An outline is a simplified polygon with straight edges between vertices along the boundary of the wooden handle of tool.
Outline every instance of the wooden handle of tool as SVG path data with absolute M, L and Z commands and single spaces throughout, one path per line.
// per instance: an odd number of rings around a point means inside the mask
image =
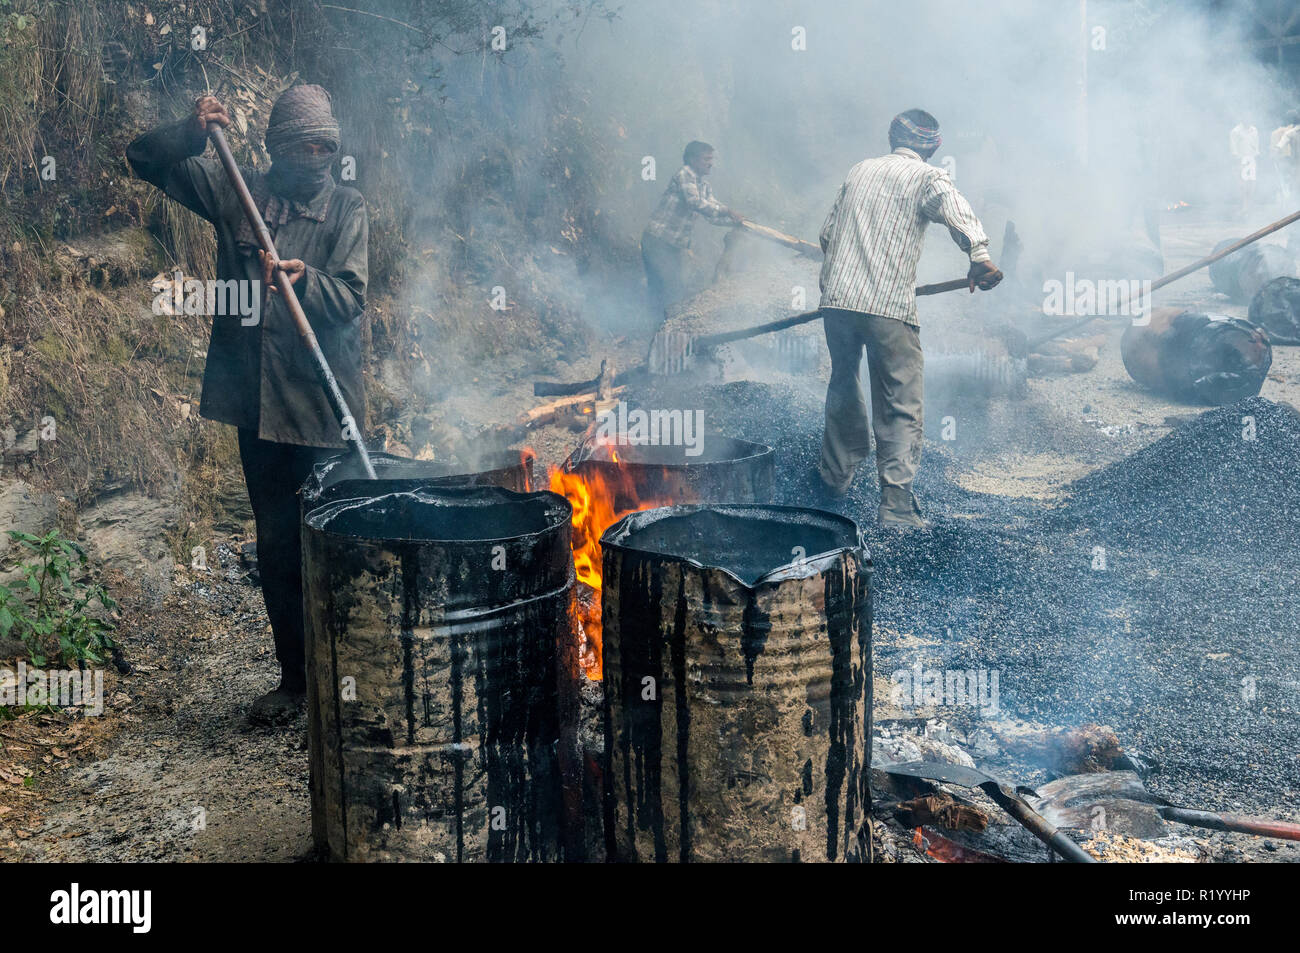
M 1295 841 L 1300 841 L 1300 824 L 1173 807 L 1162 807 L 1159 812 L 1165 819 L 1193 826 L 1216 830 L 1246 833 L 1255 835 Z
M 742 220 L 739 226 L 762 237 L 798 251 L 810 257 L 819 258 L 823 255 L 821 248 L 817 245 L 749 220 Z
M 711 347 L 789 328 L 813 321 L 822 316 L 819 309 L 802 313 L 749 328 L 734 331 L 696 337 L 693 341 L 694 348 Z M 969 281 L 966 277 L 939 283 L 921 286 L 915 288 L 915 294 L 919 296 L 933 295 L 969 287 Z
M 1300 210 L 1268 225 L 1222 249 L 1152 281 L 1149 290 L 1140 292 L 1134 303 L 1140 303 L 1146 295 L 1204 268 L 1281 229 L 1300 220 Z M 1085 316 L 1029 341 L 1026 347 L 1031 351 L 1045 343 L 1086 326 L 1104 315 L 1095 314 Z M 1133 311 L 1131 305 L 1126 311 Z
M 359 429 L 334 375 L 326 360 L 291 282 L 284 270 L 278 267 L 273 271 L 273 279 L 298 330 L 304 344 L 310 351 L 323 388 L 344 433 L 350 429 L 356 433 L 355 446 L 366 475 L 370 479 L 377 478 L 370 456 L 360 435 Z M 209 122 L 207 130 L 242 208 L 263 251 L 275 260 L 279 261 L 270 233 L 236 163 L 222 127 L 217 122 Z
M 1262 238 L 1300 220 L 1300 210 L 1289 215 L 1260 229 L 1225 248 L 1211 254 L 1189 265 L 1154 280 L 1151 285 L 1151 291 L 1156 290 L 1228 256 Z
M 1046 844 L 1066 860 L 1075 863 L 1098 863 L 1096 859 L 1029 806 L 1023 799 L 1008 791 L 994 780 L 978 786 L 1036 837 Z
M 948 281 L 920 286 L 915 289 L 915 295 L 920 296 L 934 295 L 956 290 L 969 289 L 969 278 L 953 279 Z

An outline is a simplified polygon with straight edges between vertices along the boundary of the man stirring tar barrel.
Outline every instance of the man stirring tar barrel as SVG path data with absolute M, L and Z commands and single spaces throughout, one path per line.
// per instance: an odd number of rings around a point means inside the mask
M 227 109 L 213 96 L 199 98 L 193 115 L 145 134 L 131 144 L 126 154 L 134 173 L 213 224 L 217 240 L 217 280 L 260 282 L 268 301 L 256 323 L 225 315 L 214 315 L 200 406 L 203 417 L 237 426 L 242 466 L 256 523 L 259 574 L 281 671 L 280 686 L 253 702 L 251 721 L 276 724 L 291 719 L 303 705 L 306 686 L 298 489 L 319 459 L 348 445 L 321 387 L 313 361 L 272 282 L 273 269 L 280 266 L 293 286 L 349 406 L 364 420 L 359 334 L 366 293 L 368 226 L 364 201 L 356 190 L 336 185 L 330 171 L 341 141 L 329 94 L 317 85 L 297 85 L 285 91 L 273 106 L 264 142 L 273 164 L 267 173 L 241 170 L 282 259 L 271 261 L 261 250 L 219 160 L 204 156 L 208 122 L 229 126 Z

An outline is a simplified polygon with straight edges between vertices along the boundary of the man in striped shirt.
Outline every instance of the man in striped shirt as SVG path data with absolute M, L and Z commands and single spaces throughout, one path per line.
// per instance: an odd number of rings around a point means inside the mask
M 833 368 L 827 394 L 825 432 L 818 473 L 831 495 L 846 493 L 858 465 L 870 454 L 873 428 L 881 493 L 880 525 L 900 528 L 925 527 L 912 487 L 919 466 L 923 435 L 923 363 L 914 291 L 925 228 L 932 222 L 942 223 L 970 261 L 970 290 L 993 288 L 1003 277 L 991 261 L 986 234 L 966 199 L 956 190 L 946 170 L 927 164 L 941 142 L 936 119 L 922 110 L 910 110 L 894 118 L 889 135 L 892 154 L 862 161 L 851 170 L 819 236 L 825 257 L 821 273 L 821 309 Z M 859 381 L 859 367 L 864 347 L 867 355 L 872 406 L 870 421 Z
M 705 142 L 692 141 L 686 146 L 683 156 L 684 165 L 672 178 L 642 236 L 641 244 L 651 306 L 657 316 L 662 317 L 665 309 L 685 297 L 682 271 L 684 254 L 690 247 L 696 214 L 717 225 L 739 225 L 744 216 L 718 203 L 704 178 L 711 170 L 714 160 L 714 148 Z

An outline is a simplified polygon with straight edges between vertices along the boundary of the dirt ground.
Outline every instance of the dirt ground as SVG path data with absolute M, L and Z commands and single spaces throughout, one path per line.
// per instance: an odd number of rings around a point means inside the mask
M 311 859 L 305 718 L 286 730 L 249 729 L 243 716 L 252 698 L 274 685 L 276 668 L 260 593 L 247 576 L 236 550 L 223 547 L 206 573 L 178 567 L 170 593 L 157 604 L 126 602 L 122 638 L 133 672 L 108 674 L 108 711 L 100 718 L 75 723 L 63 716 L 30 714 L 0 723 L 0 858 L 8 860 L 79 861 L 283 861 Z M 953 448 L 956 483 L 979 493 L 1051 502 L 1064 485 L 1161 437 L 1181 418 L 1199 411 L 1145 393 L 1129 380 L 1119 359 L 1119 328 L 1108 331 L 1098 366 L 1086 373 L 1030 381 L 1030 400 L 1038 409 L 1033 422 L 1013 412 L 984 415 Z M 1167 270 L 1188 263 L 1227 235 L 1245 233 L 1239 222 L 1187 221 L 1168 225 L 1164 233 Z M 1278 348 L 1262 397 L 1300 406 L 1300 348 Z M 457 408 L 465 418 L 493 424 L 531 406 L 530 381 L 519 378 L 488 403 Z M 1216 296 L 1203 272 L 1158 297 L 1158 304 L 1200 303 L 1229 314 L 1244 315 L 1245 309 Z M 558 462 L 577 439 L 571 431 L 552 427 L 533 435 L 542 463 Z M 625 339 L 606 346 L 624 362 L 635 360 L 641 344 Z M 594 367 L 568 367 L 555 376 L 589 377 Z M 814 391 L 824 382 L 804 381 Z M 877 701 L 884 716 L 887 696 Z

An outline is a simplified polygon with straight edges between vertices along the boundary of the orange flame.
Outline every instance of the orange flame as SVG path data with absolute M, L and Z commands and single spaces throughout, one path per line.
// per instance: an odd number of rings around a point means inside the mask
M 913 837 L 913 844 L 916 849 L 943 863 L 1000 863 L 1005 862 L 1003 858 L 958 844 L 935 831 L 916 826 Z
M 580 665 L 589 679 L 600 680 L 602 676 L 602 620 L 601 616 L 602 558 L 600 539 L 606 529 L 630 513 L 674 503 L 670 498 L 642 497 L 637 488 L 634 474 L 611 446 L 599 446 L 596 453 L 607 453 L 610 461 L 619 465 L 615 475 L 609 476 L 599 471 L 571 472 L 558 467 L 548 467 L 550 489 L 568 499 L 573 508 L 571 541 L 576 577 L 579 584 L 578 615 L 580 630 Z
M 537 456 L 535 450 L 529 446 L 525 446 L 519 450 L 520 459 L 520 463 L 524 471 L 525 491 L 531 491 L 535 489 L 532 474 L 532 468 Z

